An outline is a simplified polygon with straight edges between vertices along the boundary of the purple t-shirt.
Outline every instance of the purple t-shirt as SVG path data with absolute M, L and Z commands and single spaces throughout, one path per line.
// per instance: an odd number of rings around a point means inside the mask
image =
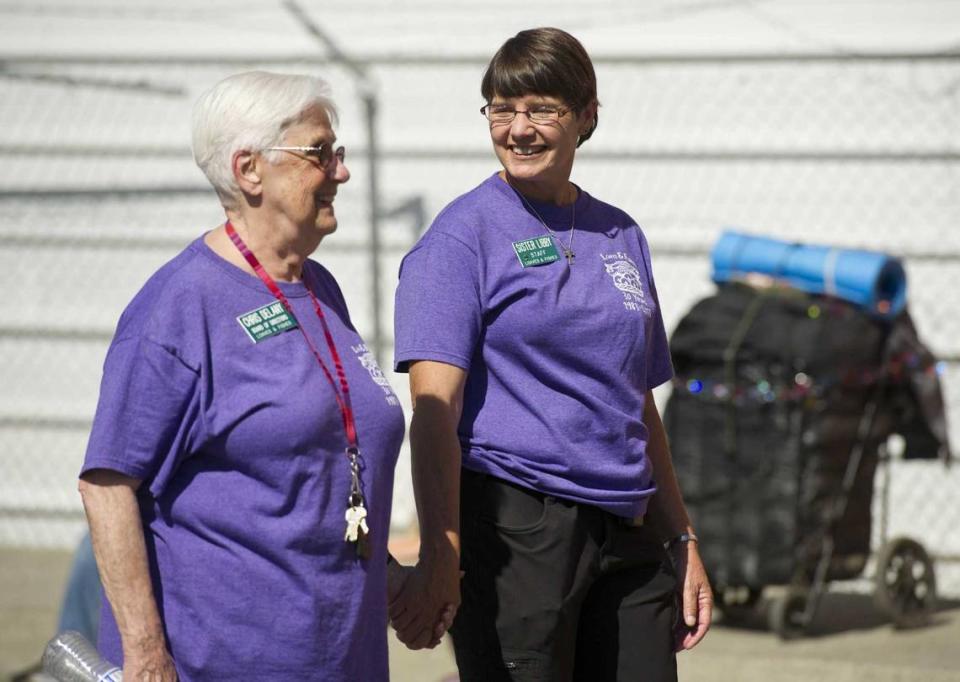
M 138 494 L 154 588 L 180 680 L 270 679 L 387 680 L 386 552 L 394 469 L 404 431 L 401 406 L 369 351 L 353 327 L 340 290 L 330 273 L 312 260 L 305 265 L 305 277 L 322 305 L 348 378 L 360 444 L 372 553 L 370 560 L 358 560 L 354 546 L 343 541 L 350 479 L 343 422 L 331 387 L 301 334 L 260 280 L 218 257 L 200 238 L 162 268 L 146 284 L 124 312 L 106 359 L 101 394 L 82 471 L 108 468 L 144 480 Z M 330 369 L 334 369 L 321 326 L 303 283 L 280 283 L 296 315 Z M 109 605 L 104 604 L 100 651 L 119 665 L 122 658 L 119 636 Z
M 412 360 L 434 360 L 468 370 L 460 432 L 464 467 L 487 473 L 548 494 L 596 506 L 623 517 L 639 516 L 655 488 L 650 464 L 645 454 L 648 432 L 642 420 L 645 392 L 672 377 L 672 367 L 645 239 L 637 224 L 625 213 L 581 191 L 575 205 L 574 264 L 568 267 L 561 248 L 511 187 L 496 174 L 446 207 L 402 263 L 395 309 L 395 368 L 404 372 Z M 572 207 L 530 202 L 566 246 L 570 237 Z M 551 243 L 558 259 L 537 265 L 551 258 Z

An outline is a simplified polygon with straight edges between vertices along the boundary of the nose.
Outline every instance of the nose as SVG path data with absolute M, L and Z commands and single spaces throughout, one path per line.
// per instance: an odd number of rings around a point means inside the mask
M 332 172 L 328 172 L 328 177 L 341 184 L 346 182 L 350 179 L 351 175 L 344 161 L 342 161 L 335 157 L 334 160 L 335 165 L 333 168 Z
M 510 133 L 512 138 L 522 138 L 534 132 L 534 127 L 526 111 L 517 110 L 514 118 L 510 125 Z

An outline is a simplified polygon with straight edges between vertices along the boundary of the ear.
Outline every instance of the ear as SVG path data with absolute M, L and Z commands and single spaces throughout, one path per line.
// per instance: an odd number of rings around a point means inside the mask
M 594 99 L 581 111 L 578 120 L 578 132 L 580 136 L 585 135 L 592 130 L 599 105 L 598 101 Z
M 246 150 L 241 150 L 234 153 L 231 162 L 233 176 L 243 194 L 258 196 L 262 193 L 262 185 L 260 173 L 260 167 L 263 161 L 259 155 Z

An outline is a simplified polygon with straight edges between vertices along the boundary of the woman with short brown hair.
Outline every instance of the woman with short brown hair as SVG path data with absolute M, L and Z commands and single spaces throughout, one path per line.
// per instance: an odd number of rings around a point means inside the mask
M 646 239 L 630 215 L 589 195 L 570 181 L 576 150 L 596 130 L 598 103 L 594 70 L 586 51 L 573 36 L 554 28 L 523 31 L 506 42 L 493 58 L 482 81 L 483 107 L 495 153 L 503 168 L 446 207 L 402 263 L 396 309 L 396 367 L 410 373 L 414 410 L 411 432 L 414 481 L 421 526 L 421 561 L 389 612 L 401 638 L 414 648 L 430 643 L 431 627 L 445 604 L 460 600 L 457 568 L 465 570 L 460 608 L 452 629 L 461 680 L 675 680 L 675 649 L 694 647 L 710 625 L 712 597 L 676 480 L 652 389 L 673 375 Z M 678 592 L 683 598 L 683 623 L 676 633 Z

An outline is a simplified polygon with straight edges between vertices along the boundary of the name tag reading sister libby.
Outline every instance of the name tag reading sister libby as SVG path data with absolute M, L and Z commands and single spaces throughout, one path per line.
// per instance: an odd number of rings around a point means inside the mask
M 513 242 L 512 246 L 523 268 L 548 264 L 558 260 L 559 256 L 557 249 L 550 236 L 543 236 L 535 238 Z

